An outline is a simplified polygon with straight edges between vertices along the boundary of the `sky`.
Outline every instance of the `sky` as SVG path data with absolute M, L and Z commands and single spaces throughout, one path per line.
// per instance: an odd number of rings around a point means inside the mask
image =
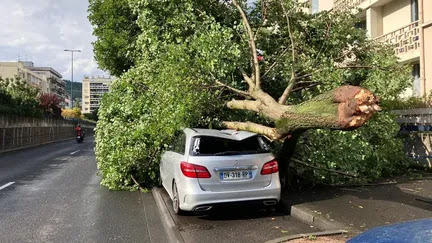
M 84 75 L 106 75 L 108 74 L 98 69 L 98 65 L 94 59 L 93 50 L 91 43 L 95 38 L 92 34 L 92 27 L 87 18 L 87 14 L 88 0 L 14 0 L 12 1 L 0 0 L 0 61 L 16 61 L 19 59 L 23 61 L 33 61 L 36 66 L 44 66 L 51 67 L 58 71 L 63 77 L 63 79 L 71 79 L 71 54 L 63 49 L 79 49 L 83 52 L 74 54 L 74 81 L 82 81 Z

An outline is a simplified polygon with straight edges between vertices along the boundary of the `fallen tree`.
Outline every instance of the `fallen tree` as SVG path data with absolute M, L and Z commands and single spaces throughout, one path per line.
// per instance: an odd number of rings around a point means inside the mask
M 234 0 L 232 2 L 240 13 L 244 27 L 247 33 L 252 62 L 251 64 L 252 76 L 243 72 L 244 80 L 250 87 L 247 91 L 238 90 L 231 87 L 227 87 L 232 91 L 244 96 L 249 96 L 254 100 L 232 100 L 227 103 L 227 108 L 253 111 L 263 115 L 269 118 L 275 122 L 276 126 L 273 128 L 250 122 L 232 122 L 226 121 L 222 123 L 227 127 L 238 130 L 247 130 L 265 135 L 273 140 L 285 138 L 289 133 L 299 130 L 304 130 L 314 128 L 327 128 L 345 130 L 349 130 L 357 128 L 364 124 L 374 113 L 381 110 L 378 104 L 378 99 L 373 93 L 366 89 L 353 86 L 343 86 L 329 91 L 300 104 L 296 105 L 285 105 L 285 104 L 295 85 L 298 78 L 293 70 L 291 77 L 283 93 L 277 101 L 267 93 L 262 90 L 261 85 L 261 75 L 255 40 L 255 36 L 253 33 L 248 20 L 241 6 Z M 294 40 L 293 40 L 289 17 L 285 11 L 284 4 L 282 0 L 280 3 L 287 20 L 287 26 L 291 42 L 293 64 L 296 59 L 296 53 Z
M 96 152 L 103 179 L 102 183 L 111 188 L 121 188 L 135 185 L 130 175 L 139 183 L 150 185 L 157 177 L 157 166 L 160 153 L 177 130 L 187 126 L 220 127 L 257 132 L 284 144 L 280 150 L 281 168 L 288 168 L 289 158 L 294 154 L 297 141 L 305 131 L 313 129 L 353 130 L 362 126 L 380 110 L 379 98 L 394 99 L 410 85 L 410 79 L 406 68 L 398 64 L 391 48 L 369 40 L 363 30 L 354 28 L 357 18 L 349 13 L 335 12 L 324 12 L 312 15 L 304 12 L 305 4 L 294 0 L 260 1 L 253 7 L 247 5 L 245 1 L 182 0 L 178 1 L 137 1 L 129 0 L 128 5 L 141 32 L 127 38 L 135 54 L 140 53 L 133 61 L 135 66 L 125 71 L 112 87 L 112 91 L 102 102 L 96 137 L 97 143 Z M 95 7 L 90 11 L 96 28 L 115 28 L 121 32 L 123 22 L 113 25 L 99 25 L 95 11 L 117 11 L 117 9 Z M 380 142 L 379 146 L 394 136 L 389 133 Z M 111 1 L 91 0 L 102 5 Z M 103 38 L 98 45 L 104 44 Z M 383 157 L 391 156 L 386 152 Z

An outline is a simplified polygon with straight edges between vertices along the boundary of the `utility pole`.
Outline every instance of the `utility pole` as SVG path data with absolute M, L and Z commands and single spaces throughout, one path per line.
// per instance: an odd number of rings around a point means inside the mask
M 72 50 L 66 49 L 63 51 L 71 52 L 71 91 L 70 104 L 70 108 L 73 109 L 73 62 L 74 52 L 81 52 L 81 50 Z

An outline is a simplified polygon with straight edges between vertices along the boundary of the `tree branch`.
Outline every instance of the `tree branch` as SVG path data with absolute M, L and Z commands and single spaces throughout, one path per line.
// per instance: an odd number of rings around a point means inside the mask
M 254 123 L 250 122 L 232 122 L 226 121 L 222 123 L 224 124 L 227 128 L 237 130 L 243 130 L 258 133 L 264 135 L 270 139 L 273 140 L 277 140 L 283 137 L 282 135 L 277 132 L 276 128 L 273 128 Z
M 136 180 L 133 176 L 132 174 L 131 177 L 131 178 L 135 184 L 140 190 L 140 191 L 144 191 L 144 190 Z
M 249 38 L 249 43 L 252 59 L 254 75 L 252 75 L 255 82 L 255 89 L 260 89 L 260 70 L 258 60 L 257 51 L 253 33 L 248 20 L 242 8 L 237 2 L 236 0 L 232 0 L 233 5 L 237 8 L 241 15 L 243 24 L 248 34 Z
M 290 21 L 289 17 L 285 9 L 285 7 L 282 1 L 281 0 L 280 4 L 286 18 L 288 31 L 289 32 L 289 36 L 291 43 L 292 60 L 291 77 L 287 87 L 284 91 L 281 97 L 279 98 L 278 103 L 281 104 L 285 104 L 286 101 L 291 92 L 294 87 L 296 82 L 296 78 L 294 68 L 295 61 L 296 57 L 295 46 L 294 40 L 291 28 Z
M 240 67 L 240 71 L 244 79 L 248 84 L 249 86 L 249 90 L 253 90 L 255 88 L 255 84 L 251 77 L 248 76 L 246 72 L 242 69 Z
M 296 78 L 294 73 L 292 73 L 291 76 L 290 80 L 287 87 L 286 88 L 281 96 L 278 101 L 279 104 L 285 104 L 288 97 L 292 91 L 296 83 Z
M 283 50 L 283 51 L 276 59 L 273 63 L 266 71 L 263 75 L 262 77 L 264 78 L 277 64 L 280 59 L 285 55 L 290 47 L 287 47 L 287 48 Z
M 292 90 L 292 92 L 299 91 L 297 90 L 307 89 L 315 87 L 319 85 L 319 83 L 313 83 L 305 87 L 299 87 Z
M 259 26 L 255 32 L 254 36 L 254 40 L 257 40 L 260 29 L 266 24 L 266 5 L 265 0 L 261 0 L 261 8 L 262 22 L 260 26 Z
M 315 64 L 322 52 L 327 41 L 328 41 L 331 28 L 332 24 L 332 23 L 331 21 L 328 25 L 325 38 L 319 51 L 313 63 Z
M 226 104 L 228 108 L 232 109 L 245 110 L 254 111 L 258 113 L 262 111 L 262 102 L 258 101 L 246 100 L 237 100 L 233 99 Z
M 351 66 L 336 66 L 333 68 L 340 69 L 372 69 L 376 68 L 377 69 L 386 70 L 385 68 L 376 66 L 377 67 L 373 66 L 357 65 L 353 65 Z M 311 76 L 316 73 L 323 71 L 330 68 L 326 67 L 326 68 L 322 68 L 316 69 L 307 74 L 301 76 L 297 76 L 296 79 L 299 80 L 310 77 Z
M 291 158 L 291 161 L 295 162 L 293 163 L 301 164 L 301 165 L 309 167 L 314 169 L 321 170 L 329 172 L 346 176 L 355 178 L 358 176 L 351 174 L 335 170 L 329 169 L 324 168 L 315 166 L 309 164 L 294 158 Z
M 250 94 L 248 92 L 237 89 L 223 83 L 217 80 L 215 82 L 219 85 L 224 87 L 242 96 L 249 97 L 250 97 Z
M 283 114 L 283 110 L 269 106 L 265 105 L 262 101 L 258 100 L 253 101 L 251 100 L 236 100 L 234 99 L 228 102 L 227 102 L 226 106 L 231 109 L 246 110 L 255 112 L 263 115 L 271 119 L 275 120 L 279 119 L 282 115 Z

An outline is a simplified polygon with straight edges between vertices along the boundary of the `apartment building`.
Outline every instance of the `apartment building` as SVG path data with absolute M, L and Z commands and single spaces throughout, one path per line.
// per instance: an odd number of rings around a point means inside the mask
M 94 111 L 99 108 L 102 97 L 105 93 L 109 92 L 110 88 L 113 79 L 112 77 L 96 76 L 98 77 L 92 76 L 85 76 L 82 83 L 82 109 L 83 113 L 90 113 Z
M 32 86 L 37 88 L 43 91 L 43 87 L 46 86 L 46 79 L 37 73 L 30 70 L 28 67 L 33 65 L 33 63 L 29 62 L 0 62 L 0 77 L 5 78 L 13 78 L 18 77 L 25 81 Z
M 44 93 L 53 93 L 57 95 L 64 105 L 65 95 L 65 83 L 62 79 L 62 75 L 51 67 L 35 67 L 33 62 L 23 61 L 19 61 L 17 62 L 0 62 L 0 76 L 3 78 L 13 78 L 18 77 L 27 81 L 31 85 L 39 89 Z
M 374 40 L 387 43 L 394 46 L 394 50 L 400 62 L 407 63 L 412 66 L 412 71 L 414 79 L 412 89 L 405 94 L 408 96 L 420 96 L 429 94 L 432 90 L 432 45 L 427 43 L 432 43 L 432 0 L 311 0 L 312 5 L 311 12 L 313 13 L 325 10 L 339 11 L 340 10 L 349 10 L 356 11 L 357 8 L 362 10 L 358 13 L 359 21 L 359 25 L 366 29 L 369 37 Z
M 43 83 L 46 84 L 42 87 L 42 91 L 45 93 L 51 93 L 56 94 L 59 99 L 64 103 L 65 97 L 66 97 L 65 90 L 65 83 L 62 79 L 62 75 L 51 67 L 37 67 L 31 66 L 27 68 L 36 73 L 42 77 L 47 81 Z

